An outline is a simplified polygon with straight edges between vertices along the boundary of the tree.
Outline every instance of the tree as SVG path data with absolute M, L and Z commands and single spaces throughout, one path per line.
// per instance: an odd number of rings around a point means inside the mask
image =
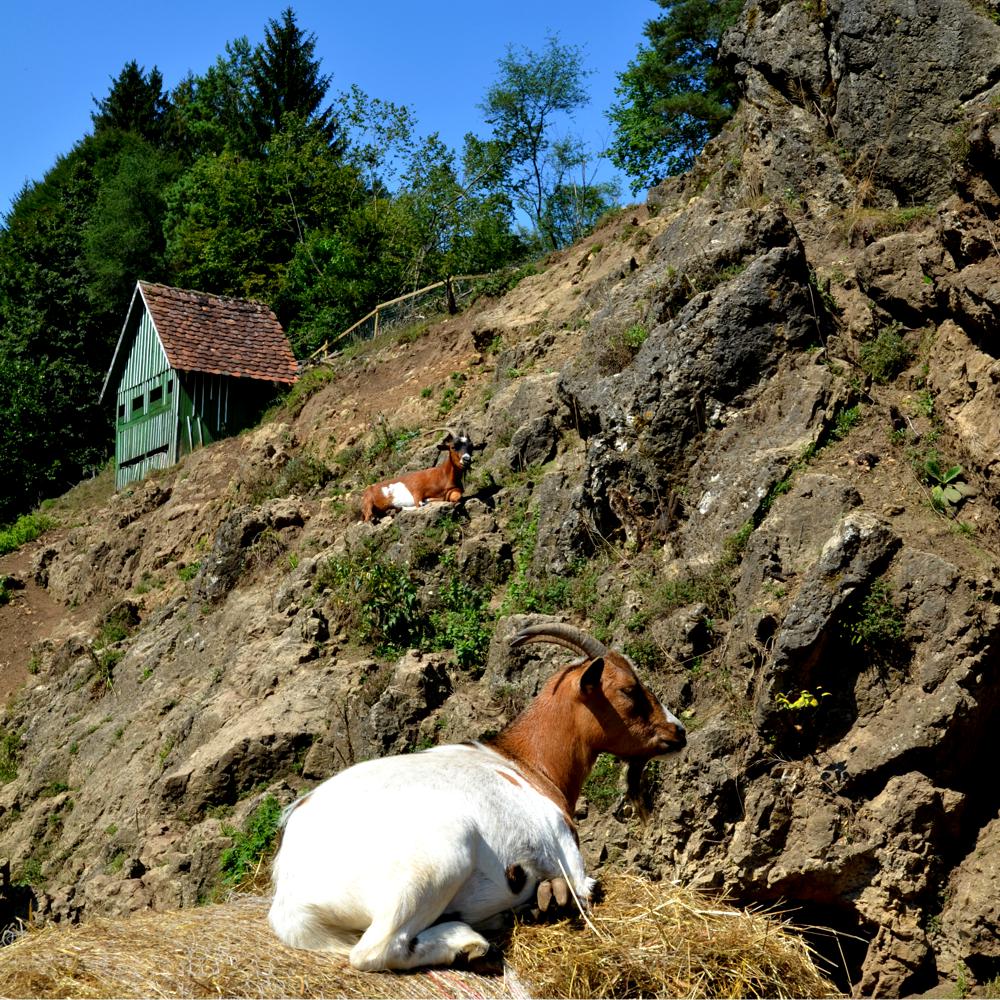
M 175 88 L 171 96 L 172 108 L 168 124 L 172 147 L 192 161 L 200 155 L 220 153 L 226 146 L 245 155 L 256 155 L 259 151 L 256 132 L 251 113 L 254 98 L 251 71 L 256 56 L 246 35 L 226 43 L 224 56 L 219 56 L 206 72 L 200 76 L 190 75 Z
M 163 136 L 165 122 L 170 104 L 162 85 L 163 81 L 160 71 L 154 66 L 147 76 L 144 68 L 140 68 L 134 59 L 126 64 L 117 78 L 113 78 L 109 95 L 102 100 L 93 99 L 98 111 L 91 114 L 95 133 L 111 129 L 134 133 L 154 143 L 159 143 Z
M 163 278 L 165 191 L 180 172 L 179 164 L 173 155 L 157 149 L 136 135 L 123 135 L 121 150 L 107 164 L 99 181 L 95 202 L 82 233 L 83 264 L 89 279 L 87 290 L 91 300 L 101 310 L 117 308 L 123 316 L 138 277 L 156 282 Z
M 492 139 L 467 146 L 467 161 L 474 171 L 487 176 L 492 173 L 511 197 L 515 206 L 526 214 L 539 234 L 544 233 L 546 203 L 555 185 L 554 175 L 558 175 L 559 168 L 554 148 L 554 129 L 562 116 L 570 116 L 587 102 L 587 94 L 582 82 L 589 73 L 582 65 L 580 48 L 560 44 L 556 37 L 550 37 L 541 54 L 523 48 L 518 54 L 511 46 L 498 63 L 500 79 L 488 89 L 482 108 L 485 122 L 492 127 Z M 558 246 L 547 233 L 550 249 Z
M 720 59 L 720 43 L 725 30 L 734 23 L 743 6 L 743 0 L 656 0 L 666 13 L 646 24 L 644 33 L 650 43 L 619 77 L 618 98 L 608 114 L 615 133 L 609 152 L 611 161 L 633 179 L 632 193 L 660 182 L 664 177 L 688 170 L 707 141 L 719 132 L 734 111 L 737 98 L 736 80 L 730 68 Z
M 316 39 L 314 34 L 305 35 L 296 23 L 294 11 L 289 7 L 283 11 L 281 21 L 270 20 L 265 31 L 265 39 L 255 52 L 250 68 L 250 77 L 253 89 L 251 112 L 259 143 L 263 147 L 274 133 L 282 131 L 287 116 L 292 115 L 317 127 L 330 144 L 334 144 L 338 129 L 330 106 L 322 107 L 332 76 L 319 73 L 320 60 L 314 58 Z

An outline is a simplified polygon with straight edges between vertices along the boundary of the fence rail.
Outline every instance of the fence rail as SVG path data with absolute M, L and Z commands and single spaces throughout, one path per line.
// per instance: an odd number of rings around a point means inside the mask
M 453 276 L 379 304 L 366 315 L 342 332 L 329 339 L 310 356 L 310 360 L 315 360 L 345 342 L 352 343 L 373 338 L 379 334 L 412 323 L 439 309 L 454 312 L 461 301 L 469 297 L 474 290 L 475 282 L 490 276 L 487 274 Z

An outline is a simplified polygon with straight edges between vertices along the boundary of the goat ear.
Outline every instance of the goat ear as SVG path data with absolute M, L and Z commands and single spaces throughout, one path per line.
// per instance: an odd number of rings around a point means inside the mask
M 438 446 L 438 450 L 448 450 L 451 446 L 454 440 L 453 435 L 449 432 L 448 434 L 442 441 Z
M 601 680 L 605 662 L 603 657 L 596 657 L 589 665 L 581 677 L 580 682 L 580 688 L 583 695 L 588 696 L 592 694 L 601 687 Z

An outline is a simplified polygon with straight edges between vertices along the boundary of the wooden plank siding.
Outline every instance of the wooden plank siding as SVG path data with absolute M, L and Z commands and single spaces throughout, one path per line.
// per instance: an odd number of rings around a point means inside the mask
M 126 361 L 116 395 L 116 489 L 142 478 L 152 469 L 166 467 L 178 459 L 172 431 L 176 425 L 177 389 L 176 374 L 169 367 L 166 356 L 148 313 L 143 310 L 140 314 L 132 346 Z

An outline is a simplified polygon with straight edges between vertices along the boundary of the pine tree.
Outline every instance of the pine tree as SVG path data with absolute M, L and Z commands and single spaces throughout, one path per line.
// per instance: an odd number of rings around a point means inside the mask
M 330 74 L 320 74 L 320 60 L 314 57 L 316 39 L 314 34 L 305 34 L 296 24 L 294 12 L 290 6 L 283 11 L 280 23 L 273 18 L 268 22 L 263 43 L 257 49 L 250 70 L 254 93 L 251 112 L 259 143 L 264 146 L 274 134 L 281 131 L 290 115 L 311 123 L 333 144 L 338 131 L 330 106 L 322 107 L 331 79 Z
M 607 114 L 616 132 L 609 151 L 610 160 L 633 179 L 633 193 L 659 182 L 665 177 L 688 170 L 707 141 L 719 132 L 734 111 L 737 95 L 735 76 L 720 57 L 720 43 L 725 30 L 736 21 L 745 0 L 656 0 L 666 13 L 647 23 L 644 32 L 651 46 L 640 49 L 636 58 L 619 77 L 620 84 L 616 91 L 621 99 Z
M 169 105 L 168 97 L 163 90 L 163 81 L 161 72 L 154 66 L 147 76 L 144 67 L 140 67 L 134 59 L 126 64 L 117 78 L 113 78 L 108 96 L 102 100 L 93 99 L 98 111 L 91 113 L 95 133 L 110 129 L 134 133 L 156 145 L 162 140 Z

